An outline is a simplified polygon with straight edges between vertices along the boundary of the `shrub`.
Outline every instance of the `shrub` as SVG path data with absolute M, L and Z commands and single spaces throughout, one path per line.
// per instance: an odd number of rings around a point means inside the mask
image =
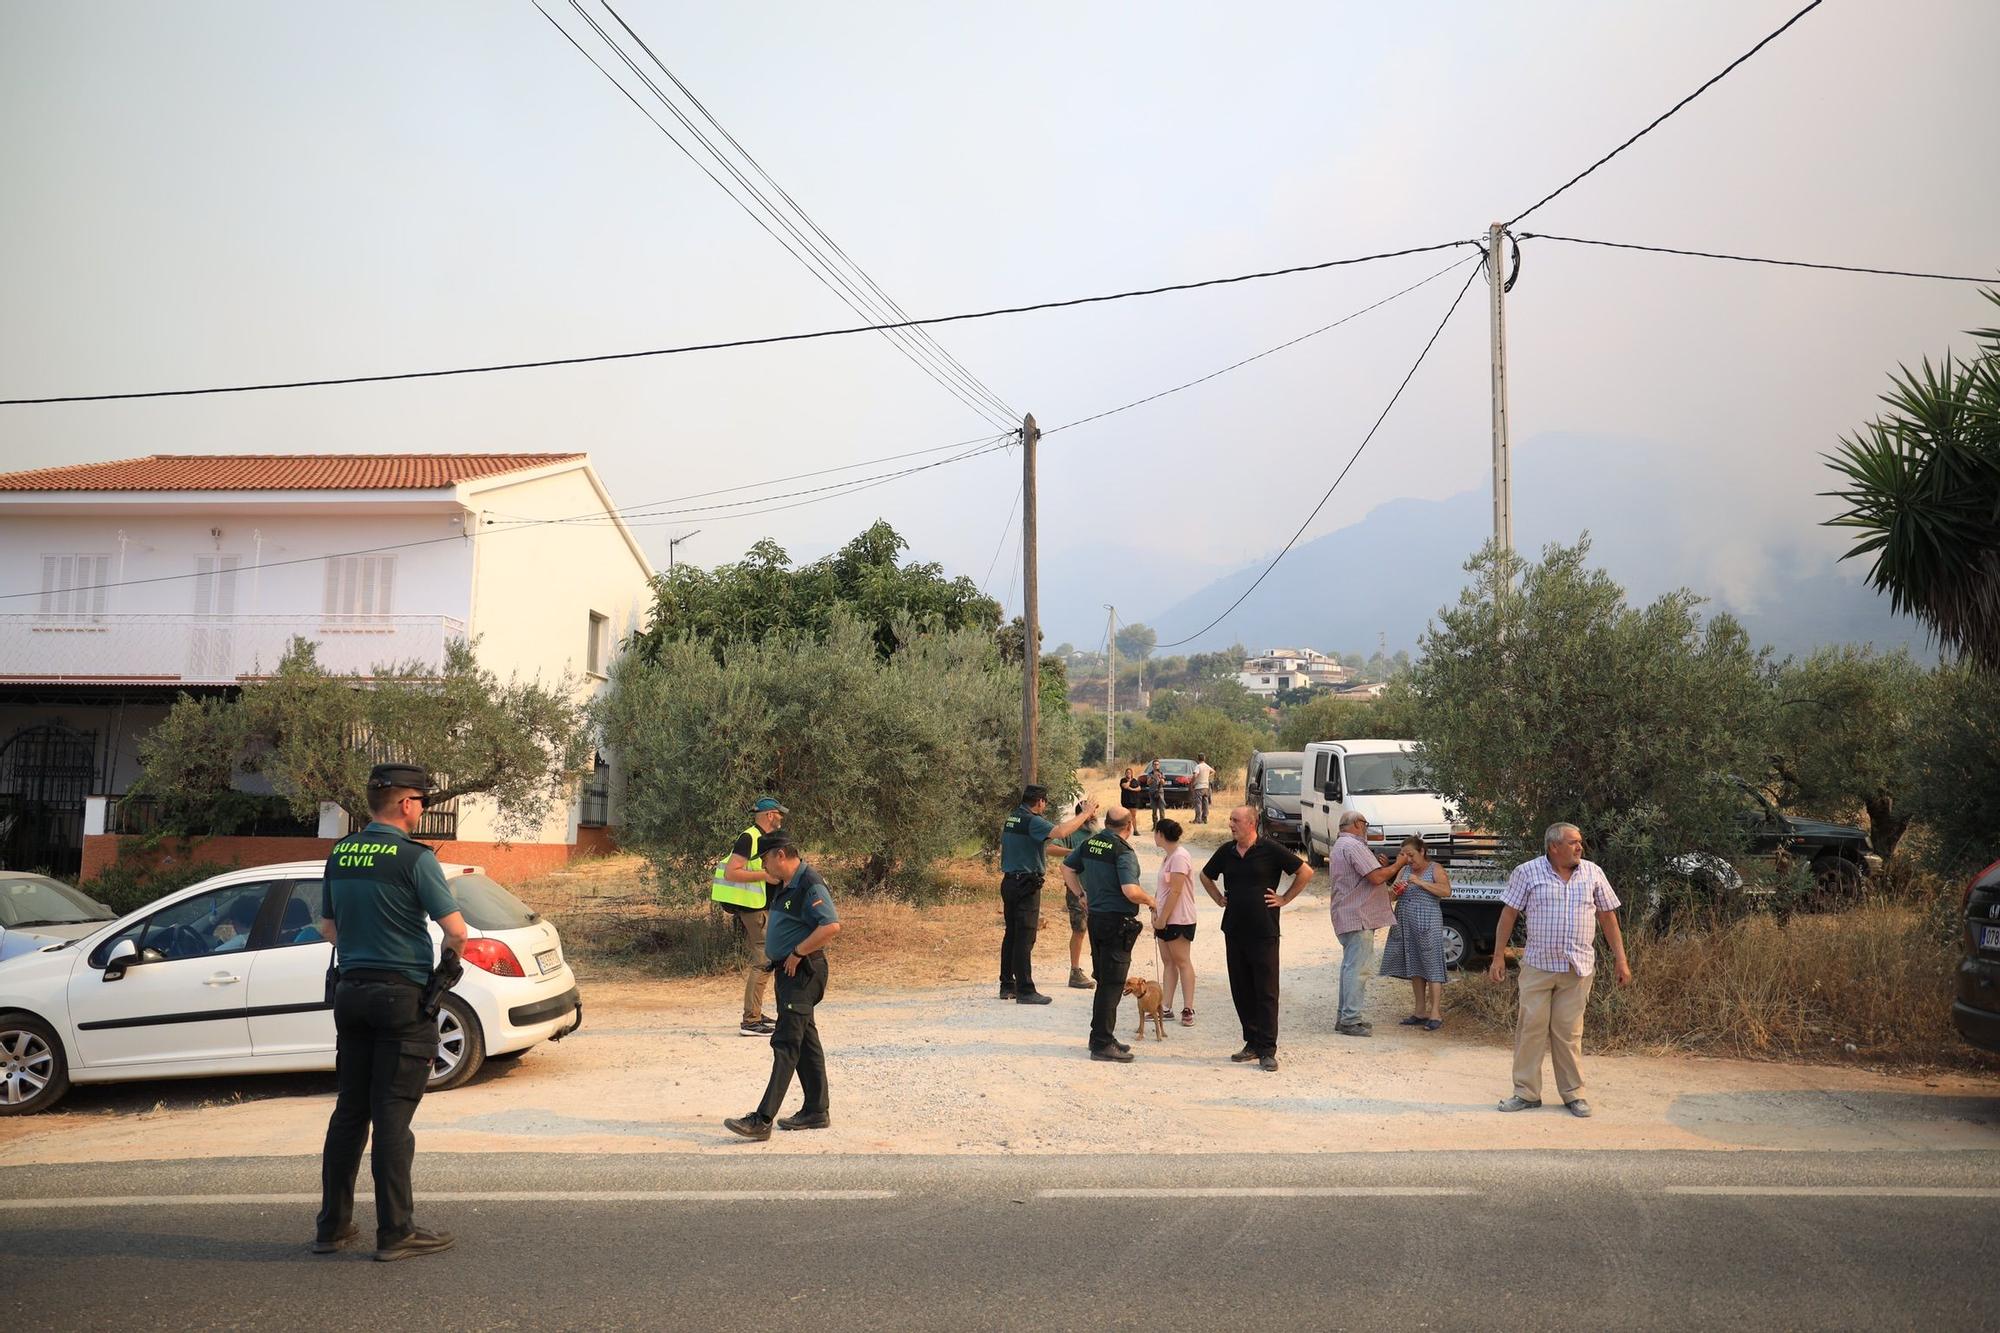
M 139 909 L 168 894 L 207 878 L 238 868 L 241 863 L 233 861 L 227 865 L 177 858 L 151 865 L 145 856 L 128 857 L 122 854 L 117 862 L 81 886 L 84 892 L 109 906 L 120 915 Z

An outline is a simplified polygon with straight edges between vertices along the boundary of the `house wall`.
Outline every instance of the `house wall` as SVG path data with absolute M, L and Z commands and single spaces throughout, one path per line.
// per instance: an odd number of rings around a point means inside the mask
M 107 554 L 114 582 L 173 577 L 175 581 L 108 588 L 105 614 L 196 612 L 194 571 L 197 554 L 239 555 L 235 615 L 316 615 L 324 608 L 325 554 L 456 535 L 460 530 L 458 512 L 298 513 L 276 512 L 239 504 L 196 514 L 123 513 L 113 508 L 67 515 L 9 514 L 0 525 L 0 584 L 7 592 L 40 590 L 43 554 Z M 392 609 L 398 614 L 429 614 L 469 620 L 472 555 L 467 541 L 449 541 L 392 552 L 396 561 Z M 38 599 L 22 597 L 0 609 L 34 612 Z
M 552 683 L 568 673 L 579 692 L 593 697 L 607 686 L 608 660 L 594 674 L 588 671 L 590 612 L 606 616 L 605 642 L 608 654 L 641 624 L 650 602 L 650 569 L 614 525 L 604 521 L 556 524 L 510 531 L 497 526 L 513 518 L 546 519 L 603 513 L 605 504 L 580 468 L 519 481 L 502 480 L 480 486 L 472 499 L 482 518 L 495 518 L 475 544 L 470 625 L 481 661 L 504 678 L 511 673 Z M 459 832 L 465 837 L 490 839 L 499 835 L 492 805 L 470 798 L 461 803 Z M 565 810 L 553 810 L 539 831 L 514 836 L 566 843 L 577 839 L 578 800 L 573 798 Z

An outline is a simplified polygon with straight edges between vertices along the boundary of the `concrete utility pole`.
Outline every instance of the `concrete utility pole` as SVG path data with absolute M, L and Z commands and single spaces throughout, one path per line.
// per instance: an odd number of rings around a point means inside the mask
M 1509 436 L 1504 303 L 1506 279 L 1501 247 L 1507 239 L 1504 223 L 1495 222 L 1489 227 L 1486 266 L 1490 292 L 1490 311 L 1494 538 L 1502 550 L 1511 553 L 1513 549 L 1511 498 L 1511 466 Z
M 1117 669 L 1117 661 L 1115 635 L 1116 617 L 1115 607 L 1107 604 L 1107 692 L 1105 758 L 1105 767 L 1108 774 L 1114 762 L 1116 725 L 1115 688 Z
M 1039 710 L 1039 648 L 1036 501 L 1036 451 L 1040 433 L 1032 413 L 1024 416 L 1021 431 L 1023 454 L 1022 512 L 1023 519 L 1022 542 L 1024 595 L 1023 608 L 1024 636 L 1022 774 L 1024 785 L 1036 784 Z

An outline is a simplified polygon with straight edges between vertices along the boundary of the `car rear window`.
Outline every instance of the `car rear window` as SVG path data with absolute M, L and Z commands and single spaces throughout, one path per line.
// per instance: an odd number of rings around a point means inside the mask
M 539 920 L 539 916 L 503 887 L 482 873 L 475 872 L 448 875 L 447 882 L 468 924 L 482 931 L 508 930 L 527 926 Z

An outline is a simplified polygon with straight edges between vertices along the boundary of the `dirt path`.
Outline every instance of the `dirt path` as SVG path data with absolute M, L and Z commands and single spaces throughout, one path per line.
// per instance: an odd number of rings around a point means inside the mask
M 1431 1035 L 1395 1026 L 1409 994 L 1401 981 L 1372 981 L 1370 1005 L 1380 1036 L 1358 1041 L 1332 1032 L 1338 953 L 1322 899 L 1303 895 L 1286 914 L 1280 1072 L 1271 1075 L 1226 1060 L 1240 1044 L 1222 963 L 1219 910 L 1202 901 L 1196 949 L 1198 1026 L 1169 1025 L 1165 1041 L 1132 1039 L 1129 1001 L 1120 1022 L 1140 1058 L 1126 1067 L 1086 1059 L 1089 992 L 1063 989 L 1067 924 L 1053 910 L 1037 951 L 1038 975 L 1057 999 L 1043 1008 L 997 1003 L 990 982 L 942 978 L 918 986 L 845 981 L 838 953 L 820 1023 L 829 1058 L 836 1127 L 748 1148 L 721 1130 L 720 1119 L 752 1108 L 768 1072 L 768 1045 L 735 1034 L 735 986 L 727 982 L 584 982 L 587 1023 L 578 1035 L 423 1102 L 417 1122 L 424 1151 L 986 1153 L 1405 1151 L 1439 1149 L 1947 1149 L 2000 1147 L 2000 1097 L 1990 1079 L 1898 1078 L 1842 1069 L 1694 1058 L 1588 1056 L 1594 1120 L 1578 1122 L 1557 1108 L 1503 1117 L 1492 1106 L 1508 1089 L 1508 1051 L 1449 1029 Z M 331 1101 L 330 1075 L 81 1089 L 55 1114 L 0 1121 L 0 1164 L 316 1154 Z M 998 947 L 997 914 L 958 909 Z M 1156 974 L 1149 935 L 1136 962 L 1142 974 Z M 1149 882 L 1158 854 L 1143 847 Z

